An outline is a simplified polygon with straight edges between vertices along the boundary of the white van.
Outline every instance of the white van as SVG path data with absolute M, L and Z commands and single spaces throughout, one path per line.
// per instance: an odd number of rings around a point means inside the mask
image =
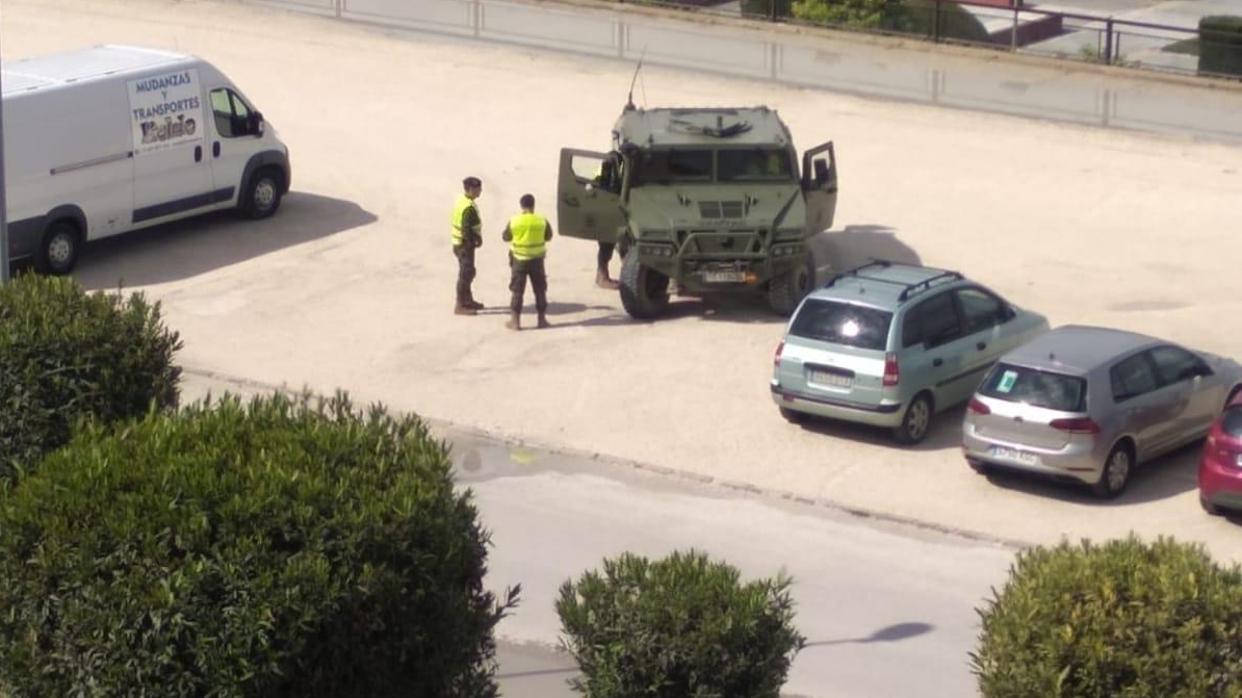
M 252 218 L 274 214 L 290 184 L 288 149 L 239 90 L 216 68 L 197 57 L 144 48 L 112 45 L 3 63 L 3 142 L 10 258 L 32 258 L 38 270 L 61 275 L 72 270 L 84 242 L 215 210 L 233 208 Z

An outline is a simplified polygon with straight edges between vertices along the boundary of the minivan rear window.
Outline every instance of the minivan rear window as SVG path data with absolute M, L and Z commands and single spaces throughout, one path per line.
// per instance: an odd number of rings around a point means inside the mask
M 1221 428 L 1224 433 L 1237 438 L 1242 438 L 1242 407 L 1235 406 L 1225 410 L 1221 422 Z
M 793 320 L 789 333 L 793 336 L 865 349 L 883 351 L 886 347 L 892 313 L 872 308 L 819 299 L 807 299 Z
M 1084 412 L 1086 408 L 1086 382 L 1083 378 L 1023 367 L 998 363 L 985 378 L 978 392 L 987 397 L 1007 401 L 1025 403 L 1037 407 L 1066 412 Z

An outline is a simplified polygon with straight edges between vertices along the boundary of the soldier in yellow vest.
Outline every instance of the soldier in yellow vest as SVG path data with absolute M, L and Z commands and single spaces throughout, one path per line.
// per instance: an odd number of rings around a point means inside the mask
M 547 302 L 546 294 L 547 282 L 545 266 L 546 244 L 553 237 L 550 223 L 541 215 L 534 213 L 535 199 L 531 194 L 524 194 L 520 200 L 521 212 L 510 219 L 503 232 L 503 239 L 510 244 L 511 282 L 511 318 L 505 325 L 511 330 L 520 330 L 520 318 L 528 276 L 534 292 L 539 328 L 545 328 L 550 326 L 546 318 Z
M 476 315 L 484 306 L 473 298 L 471 286 L 476 275 L 475 258 L 475 249 L 482 245 L 481 220 L 475 201 L 481 193 L 482 183 L 478 177 L 468 177 L 463 180 L 464 192 L 458 199 L 452 213 L 451 226 L 453 252 L 458 261 L 459 267 L 456 289 L 455 315 Z

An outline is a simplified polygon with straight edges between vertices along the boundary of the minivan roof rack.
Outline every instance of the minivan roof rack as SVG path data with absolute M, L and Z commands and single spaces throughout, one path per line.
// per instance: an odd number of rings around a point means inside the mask
M 935 283 L 962 280 L 963 276 L 959 272 L 917 265 L 896 263 L 888 260 L 874 259 L 869 262 L 849 270 L 834 275 L 824 284 L 824 288 L 832 287 L 837 281 L 849 277 L 902 286 L 903 288 L 899 295 L 899 301 L 904 302 L 912 296 L 927 290 Z M 911 283 L 896 280 L 864 275 L 861 272 L 871 269 L 886 269 L 895 265 L 919 268 L 938 273 L 922 281 Z

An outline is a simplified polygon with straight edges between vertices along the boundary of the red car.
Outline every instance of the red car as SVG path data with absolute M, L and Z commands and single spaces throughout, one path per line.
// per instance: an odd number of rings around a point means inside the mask
M 1201 504 L 1209 514 L 1218 514 L 1225 509 L 1242 512 L 1242 393 L 1238 393 L 1229 403 L 1214 423 L 1208 435 L 1198 474 Z

